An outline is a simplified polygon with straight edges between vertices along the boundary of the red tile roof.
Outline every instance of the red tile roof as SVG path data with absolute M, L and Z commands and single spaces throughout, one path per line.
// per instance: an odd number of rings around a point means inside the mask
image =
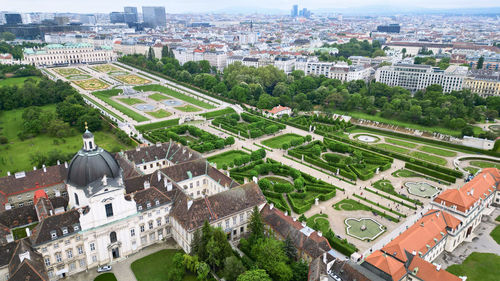
M 378 250 L 366 258 L 365 261 L 376 267 L 381 270 L 388 274 L 392 277 L 392 280 L 399 280 L 406 274 L 406 270 L 404 264 L 391 256 L 386 254 L 379 250 Z
M 279 105 L 270 110 L 264 110 L 264 111 L 274 114 L 276 114 L 282 111 L 286 110 L 290 110 L 290 108 L 288 107 L 286 107 Z

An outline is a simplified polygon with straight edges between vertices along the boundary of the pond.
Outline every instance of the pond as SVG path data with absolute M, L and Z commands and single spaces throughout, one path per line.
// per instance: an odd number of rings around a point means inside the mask
M 150 104 L 138 104 L 134 105 L 135 108 L 142 111 L 153 111 L 155 108 L 155 106 Z
M 164 100 L 162 101 L 165 105 L 170 106 L 180 106 L 184 104 L 184 102 L 178 100 L 172 99 L 167 99 L 169 100 Z

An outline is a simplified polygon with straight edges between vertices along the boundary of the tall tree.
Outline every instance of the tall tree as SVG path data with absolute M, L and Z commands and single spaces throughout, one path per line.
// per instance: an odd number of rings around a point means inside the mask
M 250 224 L 249 224 L 251 235 L 250 239 L 251 241 L 255 241 L 260 238 L 264 238 L 264 227 L 261 215 L 257 206 L 255 206 L 252 213 L 250 220 Z
M 288 236 L 287 236 L 283 244 L 283 249 L 289 260 L 294 261 L 296 260 L 297 256 L 297 250 L 294 245 L 290 237 Z
M 476 68 L 478 69 L 482 69 L 483 67 L 484 62 L 484 58 L 482 55 L 478 60 Z
M 155 57 L 153 48 L 151 47 L 149 47 L 147 59 L 151 61 L 153 61 Z
M 255 270 L 250 270 L 245 272 L 238 277 L 237 281 L 272 281 L 272 280 L 266 272 L 265 270 L 261 269 L 253 269 Z
M 229 281 L 235 281 L 241 273 L 242 274 L 245 270 L 245 268 L 242 263 L 238 258 L 234 256 L 230 256 L 225 259 L 224 264 L 224 278 Z

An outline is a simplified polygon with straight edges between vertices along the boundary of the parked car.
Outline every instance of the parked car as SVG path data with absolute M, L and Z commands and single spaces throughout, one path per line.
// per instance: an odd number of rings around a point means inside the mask
M 105 265 L 97 268 L 97 272 L 102 273 L 100 272 L 104 272 L 111 271 L 112 270 L 112 266 L 110 265 Z

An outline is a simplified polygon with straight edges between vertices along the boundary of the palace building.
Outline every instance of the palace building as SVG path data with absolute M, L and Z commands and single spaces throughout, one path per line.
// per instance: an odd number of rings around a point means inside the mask
M 0 212 L 0 280 L 56 280 L 102 265 L 113 263 L 152 244 L 161 242 L 167 238 L 173 238 L 186 252 L 190 252 L 190 245 L 194 233 L 206 220 L 212 225 L 224 229 L 230 240 L 237 240 L 248 231 L 248 224 L 252 210 L 256 205 L 260 210 L 264 207 L 266 200 L 256 183 L 252 182 L 241 185 L 213 167 L 197 153 L 173 142 L 145 147 L 112 155 L 95 143 L 93 134 L 87 130 L 83 135 L 83 147 L 78 151 L 69 164 L 47 167 L 47 171 L 58 170 L 57 179 L 47 182 L 52 185 L 61 184 L 64 188 L 64 192 L 49 195 L 43 187 L 25 190 L 24 186 L 31 186 L 43 173 L 34 173 L 35 179 L 20 178 L 26 185 L 20 184 L 12 176 L 0 180 L 0 190 L 10 189 L 27 197 L 32 195 L 32 204 L 18 206 Z M 17 237 L 20 229 L 26 238 Z M 25 177 L 30 177 L 32 173 L 26 173 Z
M 103 63 L 117 60 L 117 55 L 113 50 L 111 46 L 97 46 L 87 43 L 69 43 L 67 44 L 50 44 L 41 48 L 28 48 L 24 49 L 24 63 L 36 66 L 60 66 L 64 65 L 85 63 L 89 64 L 96 63 Z

